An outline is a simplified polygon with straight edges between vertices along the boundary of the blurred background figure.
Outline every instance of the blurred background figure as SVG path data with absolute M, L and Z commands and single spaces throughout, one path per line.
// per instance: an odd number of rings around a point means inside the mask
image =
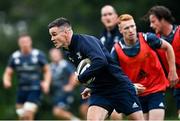
M 106 5 L 101 8 L 101 21 L 105 28 L 100 37 L 100 39 L 103 44 L 109 52 L 111 52 L 113 45 L 117 42 L 122 38 L 122 36 L 119 31 L 117 23 L 118 21 L 118 15 L 114 7 L 110 5 Z
M 53 100 L 53 114 L 56 118 L 66 120 L 70 120 L 74 121 L 75 120 L 80 120 L 75 116 L 69 111 L 70 107 L 74 100 L 73 89 L 74 89 L 76 85 L 75 80 L 75 76 L 74 71 L 75 73 L 75 67 L 63 58 L 62 53 L 59 49 L 52 48 L 49 52 L 51 62 L 50 65 L 51 70 L 52 74 L 52 80 L 51 89 L 51 93 L 50 93 Z
M 112 49 L 114 44 L 119 41 L 122 37 L 122 35 L 119 31 L 118 24 L 117 26 L 118 19 L 118 15 L 114 7 L 110 5 L 106 5 L 101 8 L 101 21 L 104 26 L 104 30 L 100 36 L 100 40 L 109 52 L 111 52 Z M 114 111 L 113 112 L 110 117 L 113 120 L 121 120 L 122 118 L 122 114 L 119 114 Z
M 32 40 L 30 36 L 26 34 L 22 34 L 18 39 L 18 44 L 20 49 L 16 51 L 11 55 L 4 73 L 3 77 L 3 81 L 4 87 L 8 89 L 12 86 L 12 82 L 11 82 L 14 70 L 17 74 L 18 82 L 17 96 L 16 107 L 16 112 L 20 120 L 33 120 L 37 111 L 39 103 L 40 103 L 41 87 L 44 92 L 44 93 L 48 93 L 51 78 L 50 69 L 48 65 L 48 63 L 45 57 L 44 53 L 37 49 L 33 49 L 32 46 Z
M 150 21 L 150 27 L 154 30 L 158 37 L 162 38 L 172 45 L 173 49 L 174 49 L 176 65 L 176 71 L 178 75 L 179 79 L 180 77 L 180 48 L 179 50 L 180 44 L 180 29 L 179 25 L 174 24 L 175 20 L 171 12 L 167 7 L 163 6 L 153 6 L 147 13 L 144 17 L 148 20 Z M 180 81 L 179 81 L 174 88 L 174 94 L 176 102 L 178 113 L 178 117 L 180 120 Z M 162 63 L 162 65 L 166 74 L 171 72 L 172 71 L 168 66 L 168 61 L 167 63 L 165 52 L 158 50 L 158 54 Z

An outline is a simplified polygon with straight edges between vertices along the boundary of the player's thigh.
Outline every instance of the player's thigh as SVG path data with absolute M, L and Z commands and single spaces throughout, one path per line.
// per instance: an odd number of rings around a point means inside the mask
M 41 94 L 41 90 L 30 90 L 28 94 L 28 97 L 25 103 L 24 104 L 24 110 L 30 114 L 30 113 L 35 114 L 37 112 L 38 108 L 39 105 L 41 101 L 40 98 Z
M 26 100 L 27 100 L 29 92 L 28 94 L 28 91 L 25 91 L 19 88 L 17 89 L 16 100 L 16 104 L 21 105 L 23 105 Z
M 163 109 L 153 109 L 149 111 L 149 120 L 164 120 L 165 112 L 165 110 Z
M 88 121 L 95 121 L 96 120 L 97 121 L 101 121 L 105 119 L 108 115 L 108 111 L 106 109 L 99 106 L 97 106 L 93 105 L 94 106 L 90 106 L 88 109 L 87 118 Z
M 144 119 L 144 120 L 148 120 L 149 118 L 149 113 L 143 113 Z
M 129 115 L 135 112 L 141 111 L 142 109 L 139 101 L 135 91 L 134 88 L 128 88 L 130 89 L 125 89 L 120 92 L 120 93 L 115 95 L 115 96 L 110 99 L 112 99 L 111 101 L 113 102 L 110 102 L 114 105 L 113 106 L 118 113 L 122 113 L 128 116 Z
M 139 121 L 142 120 L 140 121 L 144 120 L 143 112 L 140 110 L 141 111 L 137 111 L 132 113 L 128 115 L 128 119 L 131 120 L 135 120 Z
M 32 102 L 36 104 L 39 104 L 40 102 L 40 98 L 42 93 L 41 90 L 30 90 L 28 96 L 27 100 L 25 101 L 28 102 Z
M 74 98 L 73 94 L 62 94 L 61 96 L 55 95 L 53 95 L 53 104 L 56 108 L 57 107 L 61 108 L 65 110 L 69 110 L 71 108 L 71 104 L 74 102 Z
M 114 110 L 111 115 L 110 118 L 112 120 L 122 120 L 123 118 L 123 114 L 122 113 L 118 113 Z
M 16 109 L 18 109 L 23 108 L 23 104 L 21 104 L 17 103 L 16 105 Z
M 155 92 L 157 93 L 150 94 L 148 100 L 149 100 L 148 104 L 148 108 L 149 112 L 153 110 L 154 109 L 160 109 L 165 110 L 165 97 L 164 92 Z
M 89 108 L 91 106 L 98 106 L 103 108 L 107 110 L 108 111 L 108 115 L 110 115 L 114 109 L 113 104 L 111 102 L 111 98 L 108 98 L 104 96 L 96 95 L 98 94 L 95 94 L 91 95 L 88 101 L 89 104 Z

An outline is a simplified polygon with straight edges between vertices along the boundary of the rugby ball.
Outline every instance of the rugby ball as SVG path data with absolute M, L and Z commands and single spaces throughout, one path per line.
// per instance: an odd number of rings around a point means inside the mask
M 78 75 L 79 75 L 83 74 L 86 69 L 90 67 L 91 63 L 90 59 L 86 58 L 87 59 L 83 59 L 79 64 L 77 68 L 77 71 L 76 71 Z M 95 80 L 95 77 L 90 79 L 84 84 L 83 82 L 83 85 L 87 86 L 88 85 L 93 81 Z
M 91 63 L 89 59 L 83 59 L 79 64 L 77 68 L 77 74 L 79 75 L 83 73 L 87 68 L 89 68 Z

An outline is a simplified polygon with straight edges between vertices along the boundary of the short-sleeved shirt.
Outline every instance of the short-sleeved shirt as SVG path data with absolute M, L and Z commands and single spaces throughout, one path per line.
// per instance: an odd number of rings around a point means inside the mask
M 42 70 L 44 66 L 48 63 L 44 53 L 40 51 L 37 49 L 32 49 L 32 51 L 28 54 L 24 55 L 26 54 L 20 53 L 22 52 L 18 50 L 13 53 L 10 58 L 8 62 L 8 67 L 10 67 L 14 69 L 16 71 L 17 75 L 18 81 L 20 88 L 27 90 L 31 90 L 32 89 L 36 90 L 40 88 L 40 80 L 42 80 L 43 73 Z
M 67 61 L 66 60 L 62 60 L 57 63 L 51 63 L 50 66 L 52 74 L 52 82 L 51 86 L 52 88 L 52 92 L 56 93 L 58 94 L 54 94 L 58 96 L 63 95 L 64 91 L 63 92 L 63 87 L 67 84 L 68 84 L 70 76 L 75 72 L 75 67 Z
M 112 49 L 114 44 L 119 41 L 122 37 L 122 35 L 119 31 L 118 26 L 115 26 L 114 29 L 110 30 L 112 31 L 107 31 L 105 28 L 103 32 L 100 36 L 100 40 L 102 43 L 110 53 Z

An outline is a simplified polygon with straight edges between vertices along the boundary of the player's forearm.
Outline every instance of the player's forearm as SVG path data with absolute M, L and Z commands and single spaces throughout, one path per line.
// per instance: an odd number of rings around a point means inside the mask
M 176 73 L 175 59 L 174 51 L 173 50 L 172 46 L 168 45 L 167 52 L 166 50 L 167 56 L 166 56 L 168 63 L 169 67 L 169 71 L 175 71 Z
M 11 68 L 7 67 L 5 70 L 4 74 L 3 75 L 3 81 L 5 84 L 5 81 L 11 83 L 13 71 Z
M 162 39 L 161 38 L 162 44 L 161 48 L 165 50 L 166 54 L 166 58 L 168 63 L 169 69 L 170 72 L 175 71 L 176 71 L 175 61 L 175 57 L 174 52 L 172 47 L 169 43 Z
M 43 79 L 46 83 L 50 84 L 51 82 L 51 75 L 50 71 L 48 71 L 44 73 L 44 79 Z
M 11 79 L 11 75 L 5 73 L 3 76 L 3 82 L 7 81 L 5 82 L 11 82 L 12 78 Z
M 69 79 L 69 85 L 72 85 L 70 86 L 75 87 L 77 85 L 76 76 L 74 72 L 73 75 L 72 73 Z

